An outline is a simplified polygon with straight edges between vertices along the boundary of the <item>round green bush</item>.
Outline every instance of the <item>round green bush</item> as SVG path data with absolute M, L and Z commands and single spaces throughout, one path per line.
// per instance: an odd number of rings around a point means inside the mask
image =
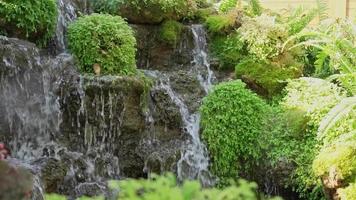
M 13 37 L 17 37 L 23 39 L 27 39 L 40 45 L 45 45 L 47 41 L 51 38 L 54 33 L 58 13 L 56 3 L 54 0 L 7 0 L 3 1 L 0 1 L 0 28 L 4 34 Z
M 218 84 L 213 90 L 203 101 L 201 109 L 202 120 L 201 122 L 203 130 L 202 137 L 207 144 L 210 154 L 212 162 L 212 170 L 223 182 L 225 178 L 235 178 L 240 170 L 241 172 L 253 167 L 255 161 L 259 159 L 261 155 L 261 150 L 258 143 L 258 139 L 264 128 L 264 120 L 269 110 L 269 106 L 255 94 L 245 88 L 246 85 L 239 80 Z
M 93 5 L 94 11 L 104 13 L 119 15 L 127 18 L 129 22 L 143 24 L 141 23 L 157 24 L 165 20 L 179 20 L 183 18 L 192 16 L 197 9 L 199 5 L 195 0 L 143 0 L 125 0 L 127 1 L 119 0 L 94 0 Z
M 99 65 L 103 74 L 117 74 L 128 75 L 136 73 L 135 55 L 136 51 L 136 41 L 132 30 L 124 20 L 124 19 L 118 16 L 114 16 L 103 14 L 92 14 L 92 15 L 81 17 L 69 26 L 68 31 L 68 38 L 69 48 L 78 60 L 80 65 L 80 71 L 88 73 L 94 73 L 93 66 L 95 65 Z

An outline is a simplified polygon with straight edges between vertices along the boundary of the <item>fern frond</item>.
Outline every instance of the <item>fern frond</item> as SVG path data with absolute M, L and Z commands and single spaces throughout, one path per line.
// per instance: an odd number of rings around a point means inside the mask
M 288 24 L 289 28 L 289 35 L 294 35 L 302 31 L 306 26 L 310 24 L 310 23 L 317 15 L 317 9 L 312 9 L 309 11 L 304 15 L 298 14 L 302 16 L 295 16 L 295 19 L 290 21 Z
M 316 0 L 317 5 L 317 9 L 319 20 L 322 21 L 328 18 L 329 17 L 328 14 L 328 4 L 327 0 Z
M 327 133 L 337 122 L 345 117 L 353 110 L 356 105 L 356 97 L 349 97 L 351 98 L 346 98 L 343 100 L 331 110 L 321 122 L 318 131 L 318 138 L 321 139 L 325 137 Z

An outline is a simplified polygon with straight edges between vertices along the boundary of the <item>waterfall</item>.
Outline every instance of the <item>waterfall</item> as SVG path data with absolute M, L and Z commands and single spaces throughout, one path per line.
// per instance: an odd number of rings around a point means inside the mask
M 74 5 L 73 5 L 72 1 L 64 0 L 58 0 L 57 3 L 58 11 L 58 15 L 56 31 L 54 41 L 53 41 L 55 49 L 55 53 L 58 53 L 65 52 L 67 44 L 66 43 L 66 37 L 65 37 L 69 23 L 76 19 L 78 17 L 77 16 Z
M 201 140 L 199 135 L 200 129 L 200 116 L 199 112 L 195 111 L 194 112 L 190 111 L 181 94 L 173 89 L 170 78 L 170 72 L 163 72 L 146 70 L 145 74 L 157 80 L 156 82 L 155 89 L 162 90 L 169 96 L 172 101 L 179 109 L 179 110 L 183 124 L 183 132 L 188 135 L 187 140 L 183 146 L 182 149 L 181 157 L 177 164 L 177 171 L 178 179 L 182 181 L 186 179 L 197 179 L 201 181 L 204 186 L 211 186 L 215 184 L 215 180 L 209 171 L 209 158 L 207 149 Z M 207 94 L 210 90 L 215 77 L 210 67 L 207 51 L 207 44 L 206 33 L 202 25 L 192 25 L 191 29 L 194 41 L 194 48 L 192 52 L 193 54 L 192 67 L 188 73 L 194 74 L 199 81 L 200 85 Z
M 215 182 L 208 170 L 209 165 L 209 161 L 208 152 L 205 145 L 201 141 L 199 136 L 200 126 L 200 114 L 198 113 L 189 114 L 185 109 L 184 105 L 181 105 L 181 112 L 187 133 L 190 135 L 191 139 L 183 153 L 181 158 L 178 163 L 178 177 L 182 180 L 186 178 L 192 179 L 193 178 L 197 178 L 201 181 L 203 185 L 210 186 L 214 184 Z M 195 47 L 193 51 L 194 59 L 194 68 L 197 73 L 197 78 L 207 94 L 211 90 L 212 84 L 215 78 L 213 72 L 210 68 L 207 51 L 207 43 L 206 32 L 202 25 L 192 25 L 191 29 L 194 37 L 194 41 Z

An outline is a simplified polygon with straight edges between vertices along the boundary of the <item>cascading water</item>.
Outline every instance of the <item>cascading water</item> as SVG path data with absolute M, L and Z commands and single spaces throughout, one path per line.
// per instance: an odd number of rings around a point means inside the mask
M 55 49 L 55 53 L 60 53 L 65 51 L 66 49 L 66 40 L 65 36 L 69 23 L 76 19 L 77 15 L 74 6 L 71 1 L 65 0 L 59 0 L 57 1 L 58 11 L 58 15 L 57 24 L 54 41 L 53 41 Z
M 209 186 L 213 185 L 215 182 L 214 178 L 210 174 L 208 169 L 209 165 L 209 161 L 208 152 L 205 145 L 201 141 L 199 136 L 200 126 L 200 113 L 189 114 L 183 103 L 183 105 L 180 105 L 181 109 L 182 118 L 186 127 L 185 128 L 187 132 L 191 136 L 191 140 L 188 144 L 181 158 L 178 163 L 178 175 L 180 179 L 190 178 L 198 178 L 204 185 Z M 202 25 L 192 25 L 191 29 L 194 37 L 194 41 L 195 47 L 193 52 L 194 54 L 194 58 L 195 70 L 197 70 L 197 78 L 207 94 L 210 91 L 214 77 L 213 71 L 210 68 L 207 51 L 207 44 L 206 33 Z M 187 167 L 189 169 L 184 169 Z
M 177 173 L 179 180 L 192 179 L 199 179 L 204 186 L 214 186 L 215 180 L 208 170 L 209 162 L 208 152 L 205 146 L 200 139 L 199 133 L 200 129 L 200 114 L 197 112 L 191 112 L 180 94 L 172 89 L 169 72 L 149 71 L 145 71 L 147 75 L 157 80 L 155 89 L 164 91 L 170 97 L 173 102 L 179 109 L 184 128 L 184 133 L 188 134 L 188 139 L 183 146 L 182 149 L 181 157 L 177 164 Z M 192 60 L 193 68 L 191 68 L 189 73 L 193 73 L 199 81 L 200 85 L 207 94 L 210 90 L 214 79 L 214 75 L 210 68 L 207 52 L 207 46 L 206 33 L 202 25 L 192 25 L 191 30 L 194 38 L 193 61 Z

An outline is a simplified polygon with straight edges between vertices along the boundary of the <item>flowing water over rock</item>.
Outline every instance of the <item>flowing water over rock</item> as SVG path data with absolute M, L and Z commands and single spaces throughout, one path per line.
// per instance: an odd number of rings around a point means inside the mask
M 139 32 L 155 35 L 154 40 L 146 41 L 146 37 L 138 37 L 139 48 L 138 65 L 146 70 L 146 74 L 154 79 L 156 83 L 148 93 L 144 91 L 144 84 L 140 79 L 133 77 L 103 76 L 83 76 L 78 73 L 73 58 L 67 54 L 61 54 L 54 57 L 48 56 L 48 52 L 42 52 L 33 44 L 19 40 L 0 37 L 0 140 L 8 145 L 12 152 L 12 158 L 9 162 L 25 168 L 34 174 L 34 200 L 43 200 L 43 193 L 60 193 L 74 198 L 83 195 L 95 195 L 107 192 L 106 180 L 114 179 L 147 177 L 150 173 L 161 173 L 167 171 L 175 172 L 180 180 L 189 179 L 200 179 L 205 186 L 214 185 L 214 180 L 208 170 L 209 163 L 208 154 L 205 146 L 200 139 L 199 130 L 200 117 L 198 109 L 204 96 L 208 93 L 214 81 L 214 77 L 209 65 L 207 52 L 206 33 L 201 25 L 186 26 L 181 40 L 174 49 L 159 43 L 157 35 L 159 28 L 152 26 L 135 26 Z M 88 12 L 86 3 L 73 1 L 58 0 L 59 15 L 54 47 L 50 52 L 56 54 L 66 51 L 65 33 L 69 22 L 77 18 L 78 9 Z M 159 45 L 152 45 L 147 42 L 152 42 Z

